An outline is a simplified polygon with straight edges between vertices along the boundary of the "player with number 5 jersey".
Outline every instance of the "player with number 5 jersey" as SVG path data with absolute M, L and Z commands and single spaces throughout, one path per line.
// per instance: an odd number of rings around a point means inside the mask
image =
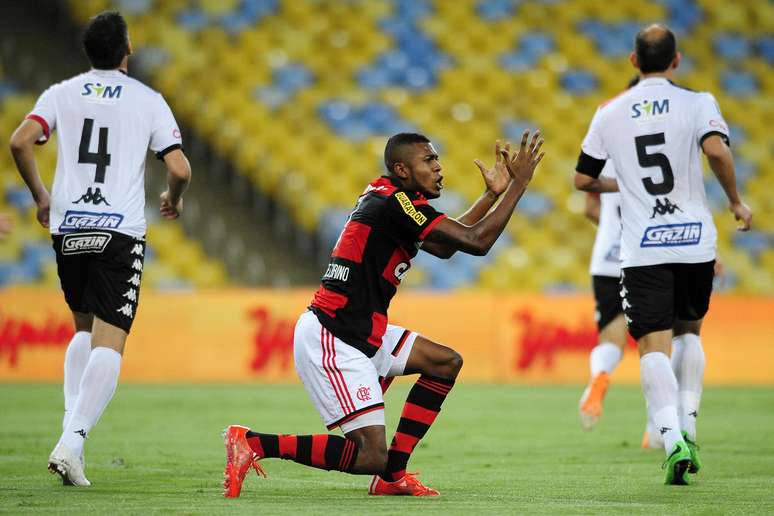
M 630 61 L 641 73 L 640 83 L 598 108 L 583 143 L 576 168 L 575 186 L 590 193 L 620 190 L 622 219 L 622 264 L 621 291 L 622 307 L 630 334 L 637 340 L 640 357 L 642 387 L 653 420 L 662 435 L 667 458 L 664 464 L 667 484 L 689 484 L 688 473 L 697 473 L 701 467 L 696 442 L 696 423 L 702 391 L 705 359 L 699 336 L 703 319 L 709 306 L 714 270 L 717 234 L 704 190 L 701 157 L 703 152 L 729 200 L 729 207 L 744 231 L 750 228 L 752 214 L 737 191 L 728 127 L 712 94 L 693 91 L 677 86 L 670 80 L 681 59 L 674 34 L 663 25 L 651 25 L 638 32 Z M 611 160 L 617 172 L 617 180 L 599 177 L 607 160 Z
M 51 231 L 62 290 L 73 316 L 76 332 L 65 353 L 64 382 L 65 408 L 62 434 L 49 459 L 49 471 L 60 475 L 65 485 L 90 486 L 84 472 L 83 447 L 88 433 L 97 422 L 116 389 L 125 342 L 137 311 L 145 251 L 145 160 L 149 148 L 166 164 L 168 189 L 161 194 L 161 216 L 175 220 L 182 212 L 182 195 L 190 180 L 190 166 L 181 148 L 181 135 L 171 111 L 161 95 L 127 75 L 131 47 L 126 23 L 118 12 L 104 12 L 90 20 L 83 33 L 83 47 L 93 69 L 47 88 L 11 138 L 11 149 L 18 169 L 36 202 L 38 222 Z M 34 144 L 45 144 L 55 131 L 58 135 L 56 168 L 51 195 L 42 181 L 34 157 Z

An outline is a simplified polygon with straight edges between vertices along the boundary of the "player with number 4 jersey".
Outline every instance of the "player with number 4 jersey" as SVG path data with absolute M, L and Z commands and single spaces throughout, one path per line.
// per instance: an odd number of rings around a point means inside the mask
M 622 306 L 630 334 L 637 340 L 641 361 L 641 379 L 644 394 L 655 423 L 663 437 L 667 458 L 664 464 L 667 484 L 689 484 L 688 473 L 697 473 L 701 467 L 696 444 L 696 423 L 702 390 L 705 359 L 699 335 L 702 321 L 708 309 L 713 277 L 717 235 L 704 190 L 701 157 L 703 151 L 730 201 L 730 209 L 742 225 L 741 230 L 749 230 L 752 214 L 737 192 L 733 159 L 728 144 L 730 131 L 713 96 L 708 93 L 691 91 L 673 84 L 671 78 L 681 59 L 674 34 L 663 25 L 650 25 L 637 34 L 631 60 L 642 76 L 639 83 L 599 108 L 584 140 L 576 168 L 575 185 L 580 189 L 592 192 L 620 191 L 623 228 L 621 247 L 622 269 L 621 288 Z M 600 178 L 600 173 L 607 160 L 611 160 L 617 172 L 617 180 Z
M 59 474 L 66 485 L 90 486 L 84 472 L 83 449 L 85 439 L 110 401 L 117 385 L 123 349 L 137 310 L 145 250 L 145 161 L 148 148 L 166 163 L 168 190 L 161 194 L 161 216 L 175 220 L 182 212 L 182 195 L 190 180 L 190 167 L 181 147 L 181 135 L 171 111 L 161 95 L 126 74 L 131 49 L 126 23 L 118 12 L 105 12 L 91 19 L 83 32 L 83 47 L 93 69 L 43 91 L 34 108 L 11 137 L 11 149 L 18 168 L 37 205 L 37 220 L 51 231 L 62 290 L 73 315 L 76 331 L 65 353 L 65 410 L 62 435 L 49 458 L 49 471 Z M 34 144 L 45 144 L 54 132 L 58 133 L 56 170 L 50 195 L 42 181 L 34 158 Z

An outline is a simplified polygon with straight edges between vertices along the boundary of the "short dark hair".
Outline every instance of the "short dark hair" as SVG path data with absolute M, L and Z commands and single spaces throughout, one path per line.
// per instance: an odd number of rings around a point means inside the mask
M 84 50 L 92 66 L 97 69 L 115 69 L 119 67 L 124 57 L 129 54 L 128 28 L 124 19 L 118 11 L 105 11 L 91 18 L 83 31 L 82 40 Z
M 674 34 L 666 25 L 656 24 L 644 28 L 639 31 L 635 39 L 635 51 L 641 72 L 645 74 L 662 72 L 668 69 L 676 54 L 676 39 Z
M 389 138 L 384 151 L 384 162 L 387 170 L 390 174 L 394 173 L 394 165 L 404 160 L 401 150 L 403 146 L 419 143 L 430 143 L 430 140 L 424 135 L 416 133 L 398 133 Z

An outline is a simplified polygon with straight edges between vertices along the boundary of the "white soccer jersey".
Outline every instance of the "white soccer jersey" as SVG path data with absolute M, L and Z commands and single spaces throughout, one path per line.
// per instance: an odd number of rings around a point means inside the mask
M 590 274 L 594 276 L 602 276 L 619 278 L 621 269 L 620 256 L 621 228 L 620 194 L 615 192 L 612 193 L 604 193 L 600 195 L 600 209 L 599 220 L 590 263 Z M 609 160 L 605 165 L 601 175 L 608 177 L 615 177 L 615 172 Z
M 181 136 L 172 112 L 161 95 L 143 84 L 117 70 L 93 70 L 54 85 L 42 93 L 28 118 L 37 121 L 43 127 L 44 135 L 39 143 L 45 143 L 53 130 L 58 131 L 58 160 L 51 194 L 50 227 L 53 235 L 86 229 L 109 229 L 135 237 L 143 237 L 146 229 L 144 214 L 145 197 L 144 180 L 145 161 L 148 147 L 160 157 L 181 145 Z
M 707 202 L 702 176 L 701 143 L 710 134 L 719 134 L 727 140 L 729 131 L 713 95 L 703 92 L 696 92 L 679 87 L 664 78 L 646 78 L 597 110 L 583 143 L 578 171 L 598 176 L 603 160 L 611 160 L 616 170 L 621 194 L 623 228 L 621 249 L 622 267 L 628 267 L 668 263 L 698 263 L 715 259 L 717 234 Z

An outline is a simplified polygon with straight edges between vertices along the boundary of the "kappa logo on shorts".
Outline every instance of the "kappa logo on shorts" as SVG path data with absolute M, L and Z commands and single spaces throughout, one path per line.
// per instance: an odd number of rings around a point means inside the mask
M 123 215 L 115 213 L 98 213 L 68 210 L 65 214 L 63 221 L 57 229 L 62 232 L 69 232 L 81 229 L 114 229 L 119 227 L 124 219 Z
M 129 318 L 133 318 L 133 308 L 131 304 L 127 303 L 123 305 L 123 306 L 116 310 L 116 312 L 122 313 L 124 315 Z
M 126 297 L 129 301 L 134 302 L 136 303 L 137 299 L 137 291 L 133 288 L 129 288 L 123 295 L 122 297 Z
M 647 227 L 641 241 L 640 247 L 662 247 L 681 246 L 698 245 L 701 239 L 702 225 L 699 221 L 693 223 L 675 224 Z
M 98 232 L 92 233 L 82 233 L 65 235 L 62 241 L 61 251 L 63 255 L 69 255 L 89 253 L 100 253 L 104 251 L 113 236 L 110 233 Z

